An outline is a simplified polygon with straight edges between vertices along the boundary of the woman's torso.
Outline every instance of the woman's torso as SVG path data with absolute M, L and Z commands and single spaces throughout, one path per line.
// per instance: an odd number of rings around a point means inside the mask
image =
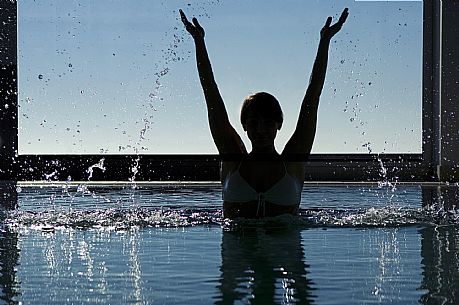
M 251 160 L 247 159 L 235 162 L 223 162 L 221 176 L 222 180 L 223 196 L 224 203 L 223 208 L 225 217 L 230 218 L 242 217 L 251 218 L 256 218 L 266 216 L 275 216 L 286 213 L 291 214 L 296 214 L 299 206 L 304 178 L 304 162 L 284 162 L 280 157 L 273 160 Z

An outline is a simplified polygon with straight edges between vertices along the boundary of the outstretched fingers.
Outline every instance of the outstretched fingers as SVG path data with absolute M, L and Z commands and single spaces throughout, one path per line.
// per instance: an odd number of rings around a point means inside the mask
M 201 32 L 205 31 L 204 30 L 200 24 L 199 23 L 197 19 L 198 18 L 193 18 L 192 20 L 195 27 Z
M 331 23 L 332 21 L 332 17 L 328 17 L 324 26 L 321 31 L 321 37 L 323 38 L 330 39 L 338 32 L 339 32 L 347 18 L 349 14 L 348 12 L 348 8 L 345 8 L 337 22 L 332 25 Z
M 179 9 L 180 17 L 181 15 L 181 20 L 184 24 L 188 22 L 187 18 L 182 9 Z
M 341 27 L 345 22 L 349 14 L 348 12 L 348 8 L 345 8 L 342 13 L 339 19 L 332 27 L 336 26 L 337 27 Z M 324 27 L 327 28 L 331 27 L 332 17 L 328 17 L 327 19 Z
M 338 24 L 343 25 L 345 22 L 349 14 L 348 9 L 349 8 L 345 8 L 342 13 L 338 21 Z
M 187 30 L 189 30 L 190 27 L 192 27 L 192 25 L 188 20 L 184 12 L 180 9 L 179 10 L 179 11 L 181 18 L 182 23 L 184 24 Z
M 180 17 L 181 15 L 181 20 L 184 25 L 186 29 L 195 39 L 199 37 L 204 37 L 204 30 L 199 23 L 196 18 L 192 18 L 192 23 L 188 20 L 183 10 L 179 9 Z

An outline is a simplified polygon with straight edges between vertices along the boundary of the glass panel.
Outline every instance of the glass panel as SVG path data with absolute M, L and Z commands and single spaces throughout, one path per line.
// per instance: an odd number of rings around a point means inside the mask
M 344 7 L 349 7 L 350 15 L 341 32 L 337 34 L 331 45 L 327 78 L 322 95 L 314 153 L 420 153 L 422 144 L 421 108 L 422 100 L 422 1 L 265 1 L 261 0 L 247 1 L 161 1 L 87 0 L 69 1 L 47 0 L 35 1 L 26 0 L 18 2 L 19 153 L 24 154 L 73 154 L 100 153 L 197 154 L 216 153 L 208 127 L 205 104 L 196 69 L 192 39 L 185 31 L 177 13 L 180 7 L 190 16 L 197 16 L 206 31 L 206 40 L 215 75 L 232 123 L 240 134 L 244 133 L 238 119 L 240 106 L 245 96 L 260 91 L 267 91 L 276 96 L 283 106 L 285 121 L 276 141 L 277 148 L 281 151 L 294 129 L 316 52 L 320 30 L 329 14 L 336 20 Z M 246 145 L 250 149 L 250 144 L 243 134 Z

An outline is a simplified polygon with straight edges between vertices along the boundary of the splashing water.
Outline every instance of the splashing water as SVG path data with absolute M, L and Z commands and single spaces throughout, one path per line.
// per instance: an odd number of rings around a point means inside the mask
M 46 181 L 51 181 L 51 180 L 57 173 L 58 175 L 58 171 L 56 170 L 55 170 L 53 172 L 49 174 L 45 174 L 44 177 Z
M 379 168 L 381 180 L 382 181 L 378 181 L 378 186 L 379 188 L 383 188 L 385 187 L 389 190 L 390 194 L 389 201 L 389 206 L 392 206 L 392 201 L 395 195 L 396 188 L 397 182 L 397 177 L 395 177 L 395 182 L 391 182 L 388 178 L 387 172 L 387 168 L 385 167 L 383 162 L 382 159 L 378 158 L 379 166 L 380 164 L 380 170 Z
M 132 189 L 136 189 L 137 187 L 136 183 L 135 182 L 136 175 L 138 174 L 139 170 L 139 165 L 140 157 L 138 156 L 135 161 L 135 163 L 132 167 L 131 170 L 132 174 L 133 174 L 131 178 L 129 178 L 129 181 L 132 182 Z
M 76 208 L 70 209 L 57 209 L 37 211 L 23 211 L 17 210 L 8 212 L 4 222 L 7 227 L 16 231 L 23 229 L 43 230 L 56 229 L 91 229 L 114 230 L 125 230 L 135 227 L 181 227 L 205 225 L 217 225 L 225 227 L 231 227 L 236 225 L 253 226 L 282 226 L 286 225 L 300 227 L 354 227 L 358 228 L 373 227 L 400 227 L 416 225 L 456 225 L 459 221 L 459 209 L 447 211 L 429 208 L 410 209 L 398 208 L 373 208 L 357 210 L 319 209 L 300 209 L 299 216 L 283 215 L 275 217 L 268 217 L 261 219 L 239 219 L 235 220 L 223 219 L 221 208 L 146 208 L 138 206 L 134 208 L 116 208 L 81 210 Z
M 98 163 L 95 164 L 90 166 L 86 171 L 88 173 L 89 173 L 88 180 L 89 182 L 93 175 L 94 168 L 98 168 L 99 169 L 103 171 L 101 172 L 105 172 L 106 168 L 105 169 L 104 164 L 105 158 L 101 158 Z
M 388 171 L 383 162 L 381 158 L 378 158 L 378 160 L 380 167 L 379 171 L 380 173 L 381 181 L 378 181 L 378 187 L 380 187 L 381 188 L 386 186 L 391 188 L 394 192 L 396 189 L 396 184 L 397 182 L 392 183 L 388 178 L 387 171 Z
M 161 90 L 162 86 L 161 79 L 169 73 L 169 68 L 166 67 L 155 73 L 156 78 L 154 82 L 154 86 L 153 91 L 149 93 L 147 103 L 148 107 L 145 111 L 144 118 L 142 119 L 143 123 L 143 126 L 139 133 L 139 139 L 136 144 L 140 146 L 143 141 L 147 139 L 146 135 L 147 131 L 151 128 L 151 126 L 154 122 L 154 117 L 151 113 L 152 111 L 155 112 L 158 110 L 158 102 L 164 101 L 164 99 L 161 95 Z M 139 149 L 135 146 L 134 149 L 135 153 L 138 153 Z M 149 150 L 146 147 L 145 150 Z
M 186 33 L 179 17 L 178 11 L 175 10 L 172 12 L 178 23 L 173 29 L 173 33 L 165 32 L 164 36 L 170 40 L 166 48 L 161 50 L 162 56 L 155 66 L 157 70 L 153 84 L 153 87 L 147 98 L 146 103 L 147 106 L 142 120 L 143 125 L 139 132 L 139 138 L 136 145 L 140 146 L 140 150 L 148 150 L 148 148 L 142 146 L 142 142 L 147 140 L 147 133 L 151 128 L 154 123 L 154 117 L 151 112 L 157 112 L 161 103 L 165 102 L 164 98 L 161 95 L 161 90 L 163 86 L 162 81 L 171 71 L 171 65 L 189 58 L 190 56 L 190 52 L 183 53 L 185 50 L 180 50 L 179 46 L 187 39 L 191 39 L 188 33 Z M 211 14 L 209 12 L 209 7 L 220 4 L 220 0 L 213 0 L 211 1 L 205 1 L 192 4 L 188 2 L 187 11 L 192 15 L 197 15 L 197 17 L 202 17 L 211 18 Z M 133 147 L 135 154 L 139 153 L 139 147 Z
M 281 226 L 286 224 L 303 227 L 395 227 L 417 225 L 453 225 L 459 223 L 459 210 L 457 206 L 448 207 L 438 204 L 424 204 L 420 188 L 415 186 L 402 186 L 390 190 L 390 198 L 384 194 L 386 190 L 374 185 L 363 194 L 358 188 L 338 186 L 332 188 L 316 187 L 305 187 L 302 202 L 298 216 L 285 215 L 254 220 L 242 220 L 230 221 L 222 217 L 221 198 L 221 189 L 218 185 L 212 186 L 186 186 L 179 184 L 167 186 L 141 186 L 134 189 L 128 184 L 122 187 L 98 187 L 85 183 L 75 184 L 68 182 L 60 186 L 49 188 L 23 186 L 18 196 L 19 209 L 11 211 L 0 211 L 4 220 L 3 225 L 13 230 L 29 230 L 82 229 L 123 230 L 135 227 L 175 227 L 209 225 L 219 225 L 223 226 L 237 224 L 271 226 Z
M 373 151 L 371 147 L 371 143 L 369 142 L 365 142 L 367 143 L 362 144 L 362 147 L 367 148 L 369 154 L 371 154 Z M 364 136 L 364 133 L 363 134 Z

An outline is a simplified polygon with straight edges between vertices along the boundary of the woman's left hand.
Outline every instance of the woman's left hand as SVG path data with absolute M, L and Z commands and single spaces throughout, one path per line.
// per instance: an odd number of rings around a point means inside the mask
M 339 19 L 335 24 L 331 25 L 332 19 L 332 17 L 328 17 L 326 22 L 320 33 L 321 35 L 321 39 L 326 39 L 330 40 L 335 34 L 339 32 L 346 20 L 348 16 L 348 8 L 345 8 L 342 13 Z

